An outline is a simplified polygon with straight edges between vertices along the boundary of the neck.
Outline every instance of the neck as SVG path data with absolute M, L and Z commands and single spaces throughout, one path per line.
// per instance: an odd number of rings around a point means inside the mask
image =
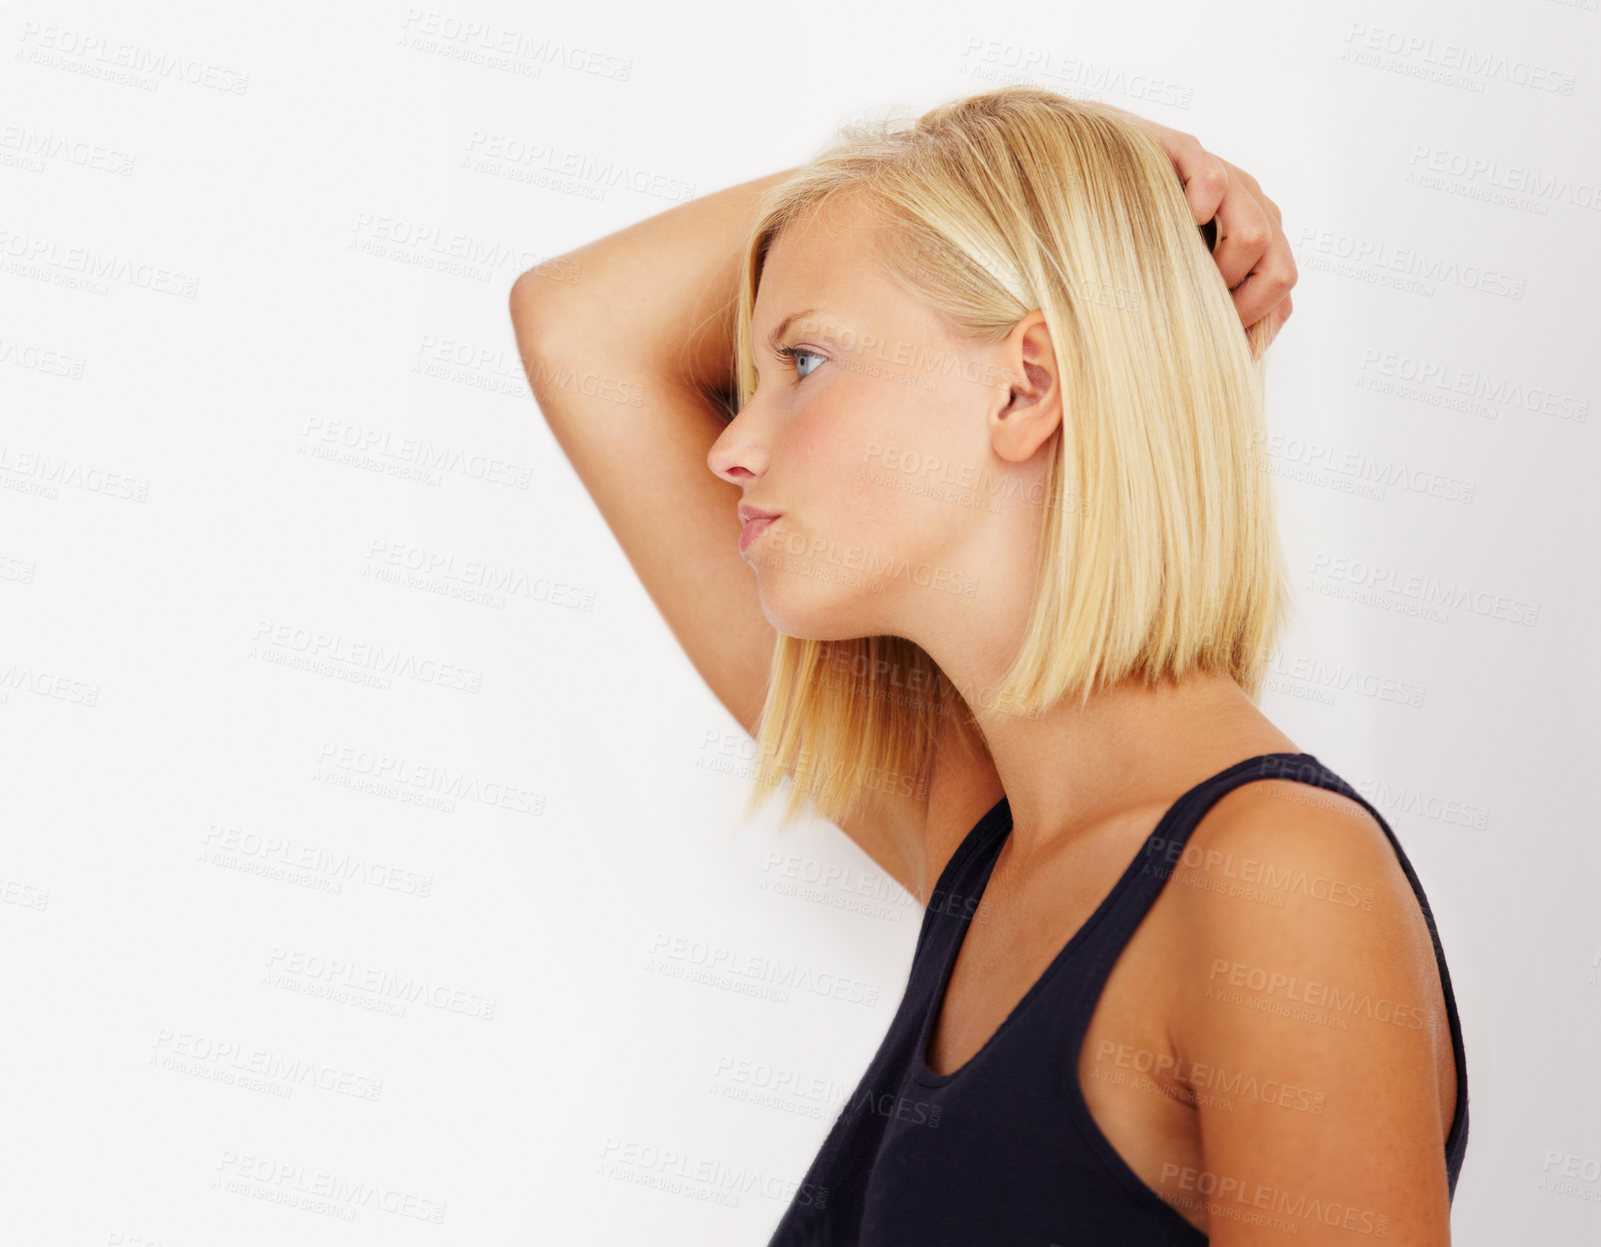
M 1190 786 L 1243 758 L 1259 753 L 1300 752 L 1294 743 L 1276 729 L 1230 676 L 1196 673 L 1177 683 L 1169 681 L 1150 688 L 1132 680 L 1092 695 L 1083 706 L 1071 699 L 1037 716 L 975 713 L 1011 810 L 1013 827 L 1007 854 L 1016 861 L 1053 850 L 1086 829 L 1147 805 L 1165 806 Z

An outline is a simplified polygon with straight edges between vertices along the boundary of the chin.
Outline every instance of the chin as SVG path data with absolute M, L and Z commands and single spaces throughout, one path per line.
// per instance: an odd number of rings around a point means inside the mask
M 871 618 L 873 606 L 883 601 L 881 595 L 850 585 L 842 585 L 785 569 L 783 560 L 770 559 L 757 569 L 759 598 L 765 618 L 780 633 L 799 640 L 822 641 L 844 641 L 875 634 L 877 628 Z

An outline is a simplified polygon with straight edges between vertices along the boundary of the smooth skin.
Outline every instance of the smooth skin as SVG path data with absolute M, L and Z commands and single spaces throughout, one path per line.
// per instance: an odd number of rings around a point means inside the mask
M 987 699 L 1021 636 L 1042 516 L 1036 499 L 1052 435 L 1063 421 L 1061 376 L 1047 325 L 1036 310 L 993 345 L 962 341 L 873 267 L 875 220 L 863 204 L 844 199 L 786 230 L 769 253 L 754 313 L 758 389 L 729 421 L 736 255 L 760 191 L 790 170 L 681 204 L 519 277 L 510 300 L 519 345 L 544 417 L 687 655 L 734 718 L 753 736 L 777 630 L 799 637 L 909 636 L 926 650 L 975 706 L 989 755 L 973 762 L 947 741 L 921 798 L 882 795 L 841 829 L 911 893 L 925 899 L 961 838 L 1004 792 L 1014 824 L 962 945 L 926 1057 L 942 1073 L 970 1060 L 1107 893 L 1169 804 L 1195 783 L 1250 755 L 1299 751 L 1227 677 L 1199 676 L 1152 690 L 1129 684 L 1028 719 Z M 1284 780 L 1256 780 L 1222 798 L 1191 833 L 1199 865 L 1183 860 L 1115 966 L 1076 1064 L 1093 1120 L 1143 1181 L 1221 1247 L 1282 1241 L 1285 1231 L 1228 1214 L 1278 1200 L 1303 1243 L 1345 1242 L 1379 1224 L 1389 1242 L 1447 1244 L 1450 1224 L 1443 1146 L 1455 1099 L 1454 1068 L 1441 986 L 1421 913 L 1383 831 L 1358 803 Z M 1266 315 L 1275 334 L 1289 314 L 1295 272 L 1277 209 L 1248 175 L 1202 150 L 1193 138 L 1140 119 L 1176 161 L 1197 223 L 1218 217 L 1217 258 L 1245 326 Z M 1351 1017 L 1345 1030 L 1251 1005 L 1258 969 L 1396 1003 L 1405 1025 Z M 1220 890 L 1217 862 L 1253 860 L 1339 882 L 1366 907 L 1291 892 L 1281 908 Z M 973 467 L 1001 486 L 980 505 L 905 487 L 907 454 Z M 1199 1071 L 1218 1068 L 1298 1091 L 1296 1102 L 1219 1093 Z M 781 514 L 741 556 L 736 508 L 741 502 Z M 855 553 L 867 550 L 875 566 L 906 569 L 864 583 Z M 1132 1051 L 1151 1076 L 1130 1077 L 1118 1057 Z M 638 387 L 643 407 L 616 401 Z M 925 366 L 957 355 L 962 369 Z

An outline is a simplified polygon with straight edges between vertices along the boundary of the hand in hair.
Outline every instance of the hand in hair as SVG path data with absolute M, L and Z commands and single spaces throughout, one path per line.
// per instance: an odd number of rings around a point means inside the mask
M 1247 330 L 1266 317 L 1270 342 L 1293 311 L 1290 292 L 1299 277 L 1292 252 L 1283 230 L 1280 209 L 1262 190 L 1255 177 L 1204 148 L 1194 136 L 1117 108 L 1153 136 L 1176 164 L 1197 226 L 1216 220 L 1217 239 L 1213 255 L 1231 292 L 1236 307 Z

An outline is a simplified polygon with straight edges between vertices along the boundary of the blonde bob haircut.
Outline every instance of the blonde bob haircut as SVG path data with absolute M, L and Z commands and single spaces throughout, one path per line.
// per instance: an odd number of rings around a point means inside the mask
M 878 237 L 888 273 L 966 338 L 993 344 L 1033 309 L 1043 311 L 1063 379 L 1063 423 L 1049 444 L 1035 590 L 1023 642 L 999 687 L 982 697 L 984 714 L 1032 714 L 1136 676 L 1148 686 L 1198 670 L 1229 674 L 1255 702 L 1289 610 L 1290 590 L 1274 520 L 1262 405 L 1265 323 L 1246 333 L 1171 159 L 1152 136 L 1114 108 L 1014 84 L 945 103 L 915 119 L 847 124 L 828 148 L 764 195 L 743 259 L 736 312 L 735 373 L 739 408 L 756 389 L 750 324 L 764 259 L 781 229 L 839 194 L 865 195 L 882 224 Z M 965 751 L 985 748 L 974 711 L 921 647 L 895 635 L 820 642 L 779 634 L 757 732 L 756 768 L 742 820 L 780 786 L 790 787 L 781 825 L 787 829 L 808 803 L 832 822 L 890 795 L 926 800 L 931 767 L 948 725 Z

